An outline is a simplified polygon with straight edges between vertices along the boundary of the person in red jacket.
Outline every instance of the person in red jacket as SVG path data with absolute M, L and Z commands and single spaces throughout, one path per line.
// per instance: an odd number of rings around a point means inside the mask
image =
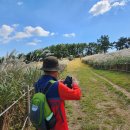
M 38 90 L 44 90 L 44 85 L 45 87 L 48 82 L 48 81 L 52 80 L 56 81 L 49 89 L 46 95 L 49 105 L 52 111 L 53 112 L 56 119 L 56 124 L 54 128 L 50 130 L 68 130 L 68 126 L 67 122 L 65 109 L 65 105 L 64 101 L 67 100 L 80 100 L 81 96 L 81 91 L 77 83 L 73 81 L 71 87 L 73 88 L 68 87 L 65 83 L 64 85 L 64 81 L 59 81 L 57 80 L 59 73 L 58 74 L 59 69 L 59 65 L 58 60 L 56 57 L 52 56 L 48 56 L 48 57 L 44 59 L 43 63 L 43 67 L 42 68 L 44 72 L 44 75 L 36 82 L 35 87 L 35 91 L 38 92 Z

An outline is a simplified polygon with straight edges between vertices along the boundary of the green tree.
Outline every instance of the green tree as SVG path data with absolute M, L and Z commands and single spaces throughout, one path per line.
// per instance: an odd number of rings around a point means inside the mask
M 100 50 L 100 48 L 98 44 L 94 42 L 90 42 L 87 46 L 86 50 L 86 54 L 89 55 L 91 55 L 96 54 L 100 52 L 99 48 Z
M 106 53 L 107 51 L 110 47 L 110 43 L 108 35 L 103 35 L 98 39 L 97 40 L 97 44 L 98 42 L 100 52 L 102 52 Z
M 127 48 L 130 48 L 130 37 L 128 37 L 127 40 Z
M 114 42 L 115 48 L 118 50 L 120 50 L 128 47 L 126 47 L 127 42 L 127 38 L 125 37 L 120 37 L 117 42 Z

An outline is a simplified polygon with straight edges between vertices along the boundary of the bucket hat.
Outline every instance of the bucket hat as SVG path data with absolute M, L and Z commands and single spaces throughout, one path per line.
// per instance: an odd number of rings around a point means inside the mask
M 43 65 L 41 69 L 45 71 L 59 71 L 59 67 L 60 69 L 59 64 L 57 57 L 53 56 L 49 56 L 47 57 L 43 60 Z

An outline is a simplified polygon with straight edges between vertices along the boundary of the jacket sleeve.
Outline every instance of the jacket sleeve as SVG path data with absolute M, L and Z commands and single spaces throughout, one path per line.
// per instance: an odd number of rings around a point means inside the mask
M 60 97 L 62 100 L 80 100 L 81 95 L 81 91 L 79 87 L 76 83 L 73 83 L 72 88 L 72 89 L 69 88 L 61 82 L 57 82 L 60 83 L 58 85 L 58 89 Z

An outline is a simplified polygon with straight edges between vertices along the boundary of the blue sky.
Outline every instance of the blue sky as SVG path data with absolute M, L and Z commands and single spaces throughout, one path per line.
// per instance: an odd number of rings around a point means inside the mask
M 31 51 L 49 46 L 53 44 L 64 43 L 71 43 L 92 42 L 96 42 L 98 38 L 102 35 L 109 35 L 111 42 L 118 40 L 120 36 L 130 37 L 130 0 L 36 0 L 0 0 L 0 56 L 3 56 L 15 49 L 19 53 L 23 52 L 25 54 Z

